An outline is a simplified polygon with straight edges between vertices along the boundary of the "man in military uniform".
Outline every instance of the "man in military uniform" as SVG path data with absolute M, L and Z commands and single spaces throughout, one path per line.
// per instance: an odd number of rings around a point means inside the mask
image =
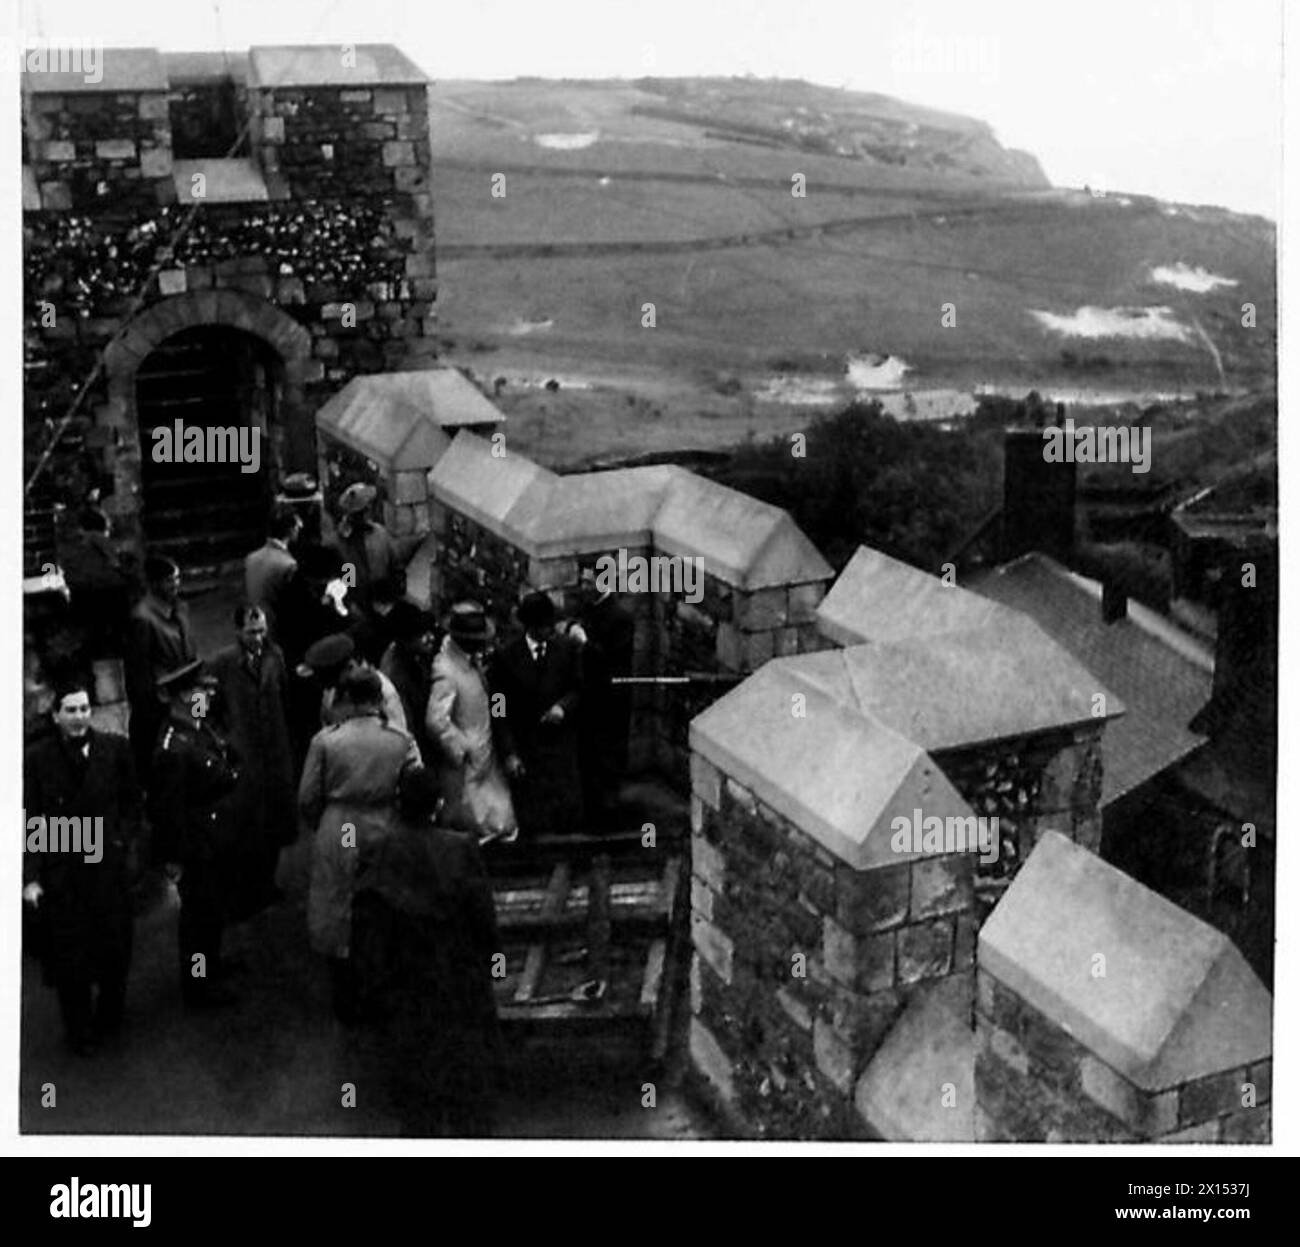
M 178 929 L 179 966 L 182 997 L 186 1007 L 207 1008 L 234 1003 L 224 984 L 220 948 L 226 906 L 223 885 L 226 863 L 237 835 L 235 791 L 238 779 L 237 758 L 209 721 L 211 688 L 197 659 L 164 674 L 157 682 L 160 695 L 167 699 L 168 715 L 153 758 L 154 782 L 149 794 L 154 859 L 163 863 L 167 875 L 178 883 L 181 905 Z

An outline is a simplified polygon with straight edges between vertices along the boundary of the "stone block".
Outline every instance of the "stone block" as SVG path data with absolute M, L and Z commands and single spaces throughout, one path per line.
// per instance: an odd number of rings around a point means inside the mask
M 954 921 L 949 916 L 901 927 L 897 933 L 898 977 L 900 982 L 909 984 L 946 975 L 952 971 L 954 936 Z
M 385 167 L 411 166 L 415 163 L 414 147 L 410 141 L 402 140 L 383 141 L 382 148 L 382 159 Z
M 830 917 L 825 917 L 822 926 L 822 961 L 830 977 L 845 986 L 863 992 L 877 991 L 892 987 L 894 980 L 894 937 L 892 933 L 855 936 Z
M 1238 1069 L 1217 1074 L 1186 1084 L 1180 1088 L 1178 1123 L 1184 1126 L 1241 1110 L 1246 1092 L 1243 1087 L 1250 1081 L 1245 1070 Z
M 777 1003 L 795 1026 L 804 1031 L 812 1030 L 813 1022 L 812 1013 L 804 1003 L 800 1001 L 792 990 L 786 987 L 777 988 L 776 995 Z
M 263 118 L 261 125 L 262 140 L 267 143 L 283 143 L 285 138 L 285 125 L 283 116 L 269 116 Z
M 707 922 L 714 922 L 714 891 L 697 875 L 691 875 L 690 880 L 690 912 L 697 914 Z
M 699 835 L 703 832 L 705 825 L 705 805 L 693 792 L 690 797 L 690 820 L 691 830 L 694 835 Z
M 721 773 L 703 756 L 693 751 L 690 757 L 690 774 L 692 791 L 704 805 L 715 811 L 720 810 L 722 779 Z
M 135 160 L 137 153 L 136 146 L 133 141 L 126 139 L 99 140 L 95 144 L 95 155 L 102 160 Z
M 340 91 L 339 96 L 340 103 L 370 103 L 373 95 L 369 89 L 345 89 Z
M 694 1068 L 704 1076 L 726 1103 L 735 1103 L 736 1095 L 732 1064 L 711 1031 L 696 1017 L 692 1017 L 689 1032 L 689 1051 Z
M 851 1093 L 854 1070 L 854 1054 L 851 1048 L 825 1018 L 819 1016 L 814 1023 L 813 1034 L 814 1057 L 817 1068 L 840 1093 L 847 1095 Z
M 745 786 L 728 775 L 725 779 L 725 791 L 729 802 L 737 806 L 747 814 L 757 816 L 759 803 L 753 793 Z
M 911 862 L 911 892 L 910 915 L 913 920 L 973 909 L 973 854 L 958 853 Z
M 159 293 L 166 297 L 185 293 L 188 287 L 188 283 L 186 269 L 161 269 L 158 275 Z
M 691 929 L 694 947 L 722 982 L 729 985 L 732 981 L 734 958 L 734 945 L 730 938 L 711 922 L 697 914 L 692 913 Z
M 776 632 L 772 630 L 758 632 L 742 633 L 743 641 L 743 670 L 755 670 L 775 656 Z
M 975 963 L 975 954 L 977 935 L 975 919 L 971 912 L 957 915 L 955 938 L 953 970 L 957 973 L 969 970 Z
M 775 657 L 784 657 L 796 655 L 799 651 L 799 629 L 792 627 L 784 627 L 774 631 Z
M 1271 1140 L 1271 1106 L 1261 1105 L 1253 1109 L 1246 1109 L 1223 1118 L 1219 1124 L 1220 1130 L 1220 1142 L 1227 1144 L 1268 1144 Z
M 408 112 L 408 103 L 405 91 L 398 89 L 375 88 L 373 95 L 374 114 L 404 114 Z
M 983 1050 L 991 1051 L 1004 1066 L 1023 1076 L 1029 1075 L 1029 1058 L 1018 1039 L 1008 1031 L 990 1024 L 982 1023 L 977 1027 L 977 1042 Z
M 803 584 L 789 586 L 787 590 L 787 621 L 791 624 L 815 624 L 817 609 L 826 593 L 826 584 L 822 582 L 812 582 Z
M 782 587 L 736 592 L 733 603 L 733 622 L 743 631 L 765 631 L 784 626 L 787 621 L 787 591 Z
M 1044 1078 L 1058 1085 L 1072 1085 L 1077 1077 L 1078 1064 L 1084 1053 L 1079 1044 L 1067 1033 L 1026 1003 L 1020 1001 L 1019 1036 Z
M 42 209 L 49 211 L 59 211 L 71 209 L 72 203 L 70 187 L 66 183 L 55 181 L 48 181 L 40 183 L 40 193 Z
M 171 149 L 164 147 L 147 147 L 140 150 L 140 171 L 143 177 L 150 178 L 172 177 L 173 161 Z
M 721 623 L 718 628 L 715 645 L 716 658 L 721 667 L 729 671 L 738 672 L 745 669 L 745 661 L 742 634 L 732 623 Z
M 835 918 L 852 934 L 870 934 L 902 924 L 907 916 L 910 896 L 910 864 L 903 863 L 869 871 L 860 871 L 839 862 L 834 869 L 836 895 Z
M 162 93 L 148 93 L 140 96 L 137 108 L 138 117 L 142 120 L 163 121 L 169 119 L 169 101 L 167 95 Z
M 1085 1053 L 1079 1063 L 1079 1085 L 1084 1094 L 1113 1116 L 1140 1131 L 1144 1124 L 1144 1098 L 1135 1086 L 1093 1055 Z M 1175 1111 L 1173 1116 L 1159 1134 L 1176 1127 L 1176 1097 L 1166 1103 L 1173 1103 Z
M 1219 1122 L 1215 1120 L 1198 1124 L 1164 1136 L 1159 1141 L 1170 1144 L 1207 1143 L 1214 1143 L 1219 1141 Z
M 69 141 L 53 140 L 45 143 L 43 149 L 44 160 L 51 162 L 69 162 L 76 158 L 75 144 Z

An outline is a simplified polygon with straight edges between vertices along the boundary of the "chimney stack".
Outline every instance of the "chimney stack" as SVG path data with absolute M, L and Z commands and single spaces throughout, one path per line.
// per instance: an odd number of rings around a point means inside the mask
M 1013 429 L 1006 430 L 1004 445 L 1004 495 L 1002 513 L 1002 542 L 1001 559 L 1005 561 L 1031 551 L 1040 551 L 1067 562 L 1073 551 L 1076 480 L 1076 465 L 1072 462 L 1048 462 L 1045 456 L 1046 443 L 1041 429 Z

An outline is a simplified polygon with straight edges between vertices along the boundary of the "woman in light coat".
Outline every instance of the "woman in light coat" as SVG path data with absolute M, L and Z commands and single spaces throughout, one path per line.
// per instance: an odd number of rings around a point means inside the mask
M 316 733 L 309 747 L 298 795 L 299 811 L 305 823 L 314 828 L 307 913 L 311 947 L 330 960 L 336 1014 L 344 1021 L 355 1021 L 356 989 L 350 956 L 352 902 L 357 879 L 395 824 L 398 782 L 404 766 L 420 764 L 412 737 L 380 720 L 380 688 L 373 670 L 345 675 L 339 686 L 339 700 L 347 704 L 349 717 Z
M 436 769 L 443 806 L 443 821 L 449 826 L 474 833 L 480 841 L 516 839 L 518 829 L 509 786 L 493 747 L 490 694 L 475 659 L 492 640 L 494 630 L 481 605 L 464 601 L 453 606 L 447 619 L 447 636 L 433 661 L 431 690 L 426 715 L 427 736 L 437 747 Z

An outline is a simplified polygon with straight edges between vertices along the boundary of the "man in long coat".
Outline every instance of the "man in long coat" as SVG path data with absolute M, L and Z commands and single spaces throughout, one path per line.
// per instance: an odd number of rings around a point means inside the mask
M 187 1008 L 213 1008 L 233 1003 L 221 957 L 222 932 L 229 913 L 229 862 L 239 833 L 234 796 L 239 780 L 239 758 L 211 721 L 211 684 L 197 659 L 163 676 L 157 684 L 168 700 L 169 716 L 155 750 L 149 800 L 154 859 L 178 885 L 181 903 L 178 927 L 178 962 L 182 999 Z
M 444 823 L 476 835 L 479 840 L 517 838 L 518 827 L 509 786 L 496 756 L 488 688 L 476 663 L 493 636 L 493 626 L 478 602 L 463 602 L 453 605 L 447 620 L 447 635 L 433 661 L 431 688 L 424 723 L 433 754 L 432 764 L 443 801 Z
M 218 653 L 209 666 L 218 688 L 217 715 L 241 760 L 240 777 L 234 796 L 240 833 L 231 864 L 236 876 L 231 882 L 232 916 L 250 915 L 277 898 L 274 877 L 280 849 L 294 841 L 297 831 L 295 770 L 287 714 L 289 690 L 284 658 L 279 646 L 268 639 L 268 620 L 262 609 L 244 603 L 234 611 L 238 642 Z
M 151 555 L 144 564 L 148 591 L 132 610 L 129 620 L 125 669 L 126 691 L 130 706 L 129 735 L 140 780 L 148 787 L 153 754 L 161 730 L 168 717 L 167 700 L 159 694 L 158 681 L 165 675 L 197 660 L 187 609 L 179 599 L 181 580 L 179 567 L 170 559 Z
M 52 715 L 56 731 L 30 747 L 24 757 L 24 801 L 27 820 L 42 819 L 48 835 L 52 819 L 102 819 L 88 854 L 84 830 L 77 851 L 50 851 L 60 846 L 34 839 L 29 820 L 24 868 L 24 898 L 41 916 L 46 973 L 57 991 L 67 1040 L 78 1054 L 90 1055 L 100 1041 L 117 1033 L 121 1023 L 132 945 L 132 907 L 130 889 L 137 871 L 142 805 L 130 748 L 125 738 L 92 730 L 89 681 L 70 679 L 55 685 Z
M 516 612 L 525 633 L 497 653 L 489 682 L 492 693 L 504 696 L 504 714 L 493 719 L 506 774 L 512 779 L 521 832 L 529 836 L 569 833 L 581 828 L 583 811 L 578 750 L 577 713 L 582 691 L 582 661 L 577 643 L 555 633 L 556 612 L 549 595 L 535 591 L 524 598 Z
M 307 914 L 311 946 L 330 961 L 335 1014 L 346 1023 L 357 1019 L 355 974 L 350 960 L 352 901 L 359 856 L 370 853 L 392 828 L 399 776 L 405 764 L 420 762 L 412 736 L 380 721 L 380 686 L 374 670 L 352 672 L 339 682 L 338 701 L 345 712 L 341 720 L 320 730 L 309 746 L 298 794 L 299 812 L 304 823 L 314 829 Z
M 353 919 L 354 949 L 367 1019 L 378 1024 L 390 1061 L 390 1076 L 407 1134 L 483 1135 L 490 1130 L 495 1069 L 502 1053 L 491 969 L 493 957 L 500 949 L 491 888 L 474 837 L 431 824 L 437 802 L 434 784 L 424 768 L 407 767 L 399 782 L 399 819 L 358 880 Z

